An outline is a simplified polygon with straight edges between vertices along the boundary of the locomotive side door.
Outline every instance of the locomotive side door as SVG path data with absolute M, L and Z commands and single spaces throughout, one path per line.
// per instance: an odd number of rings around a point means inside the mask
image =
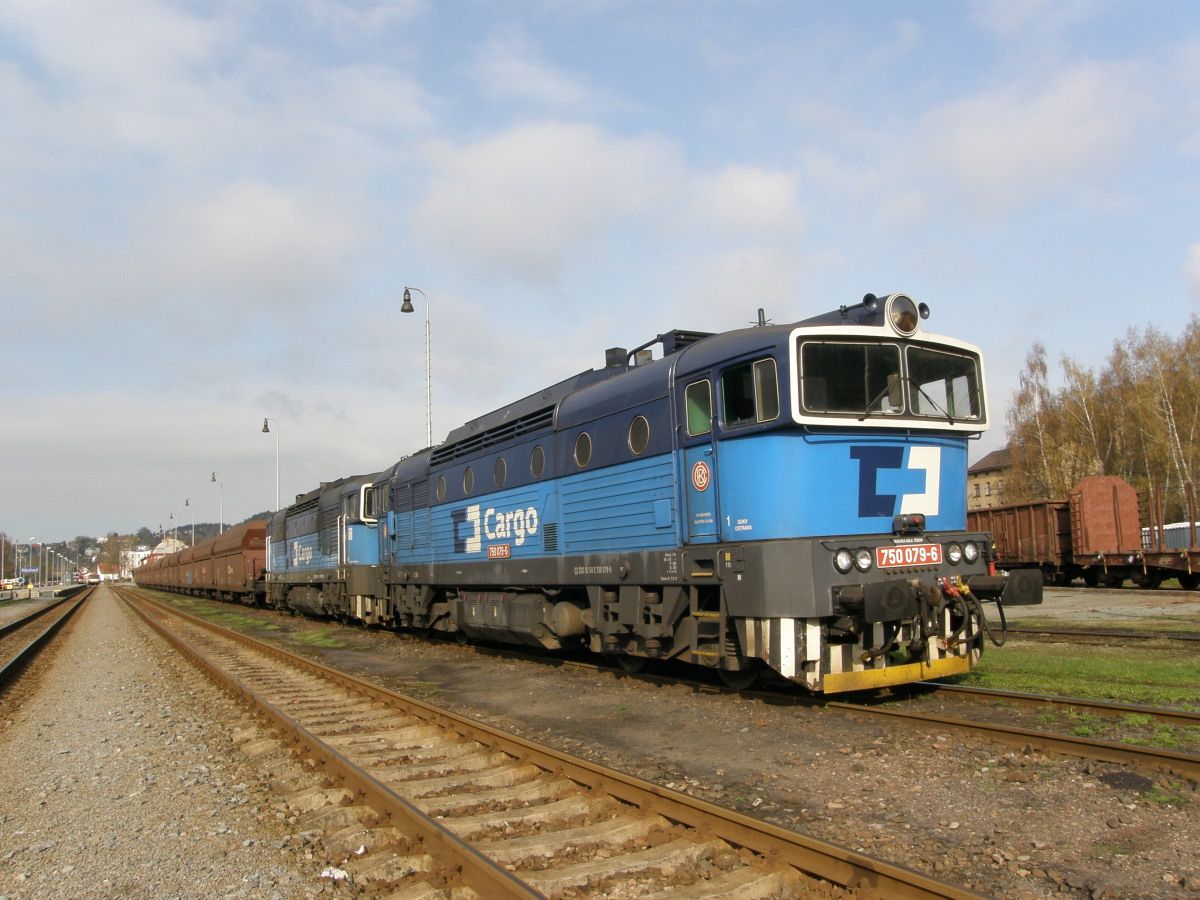
M 713 398 L 712 381 L 706 377 L 695 379 L 686 384 L 683 397 L 684 409 L 682 419 L 683 469 L 681 477 L 685 499 L 686 520 L 685 529 L 686 540 L 690 543 L 708 543 L 717 541 L 719 516 L 716 481 L 716 457 L 713 430 Z

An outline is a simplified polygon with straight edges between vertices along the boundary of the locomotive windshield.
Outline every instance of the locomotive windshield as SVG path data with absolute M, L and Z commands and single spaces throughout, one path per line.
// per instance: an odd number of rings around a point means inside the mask
M 915 344 L 904 347 L 890 342 L 801 340 L 798 357 L 801 408 L 804 413 L 842 417 L 850 416 L 860 421 L 881 417 L 939 419 L 951 424 L 983 421 L 983 402 L 978 360 L 972 355 Z
M 807 342 L 802 346 L 801 363 L 802 404 L 808 412 L 865 415 L 896 415 L 902 411 L 902 398 L 898 388 L 901 370 L 900 348 L 893 344 L 833 342 Z
M 909 404 L 912 415 L 947 419 L 953 421 L 981 419 L 981 395 L 976 361 L 970 357 L 911 345 L 907 350 L 907 361 L 909 377 Z

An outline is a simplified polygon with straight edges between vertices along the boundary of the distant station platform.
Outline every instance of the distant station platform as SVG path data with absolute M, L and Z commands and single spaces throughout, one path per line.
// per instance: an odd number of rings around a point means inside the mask
M 1081 588 L 1055 588 L 1047 586 L 1044 591 L 1042 604 L 1038 606 L 1018 606 L 1005 608 L 1006 619 L 1013 624 L 1020 624 L 1022 620 L 1061 620 L 1064 627 L 1074 621 L 1085 620 L 1108 620 L 1117 628 L 1122 622 L 1133 624 L 1140 619 L 1173 619 L 1188 620 L 1200 627 L 1200 591 Z

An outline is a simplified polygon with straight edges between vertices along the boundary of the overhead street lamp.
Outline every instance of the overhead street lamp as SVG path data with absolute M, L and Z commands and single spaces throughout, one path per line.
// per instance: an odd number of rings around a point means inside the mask
M 265 417 L 263 421 L 262 433 L 272 433 L 268 423 L 275 422 L 275 503 L 274 510 L 278 511 L 280 507 L 280 478 L 279 455 L 279 424 L 277 420 L 273 418 Z
M 413 313 L 415 310 L 413 305 L 410 291 L 417 291 L 425 300 L 425 349 L 426 407 L 427 433 L 427 446 L 432 447 L 431 379 L 431 352 L 430 305 L 427 296 L 424 291 L 418 288 L 405 286 L 401 309 L 401 313 Z
M 211 482 L 218 484 L 219 498 L 219 519 L 220 517 L 219 533 L 223 535 L 223 480 L 218 479 L 219 473 L 213 471 L 211 477 Z

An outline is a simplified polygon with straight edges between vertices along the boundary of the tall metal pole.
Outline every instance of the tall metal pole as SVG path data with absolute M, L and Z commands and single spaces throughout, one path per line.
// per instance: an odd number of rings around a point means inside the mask
M 272 433 L 268 423 L 275 422 L 275 428 L 274 434 L 275 438 L 275 502 L 274 511 L 280 510 L 280 478 L 279 435 L 279 424 L 277 420 L 269 417 L 264 417 L 262 433 Z
M 401 313 L 410 313 L 414 311 L 412 304 L 410 291 L 416 291 L 421 294 L 425 301 L 426 310 L 425 323 L 425 355 L 427 446 L 432 448 L 432 415 L 431 392 L 431 338 L 430 303 L 424 291 L 418 288 L 405 286 Z
M 426 408 L 427 430 L 427 446 L 432 448 L 432 414 L 431 391 L 431 338 L 430 305 L 426 297 L 425 340 L 425 352 Z
M 214 471 L 211 476 L 211 482 L 218 484 L 219 498 L 219 519 L 220 517 L 219 533 L 223 535 L 223 481 L 218 478 L 219 473 Z

